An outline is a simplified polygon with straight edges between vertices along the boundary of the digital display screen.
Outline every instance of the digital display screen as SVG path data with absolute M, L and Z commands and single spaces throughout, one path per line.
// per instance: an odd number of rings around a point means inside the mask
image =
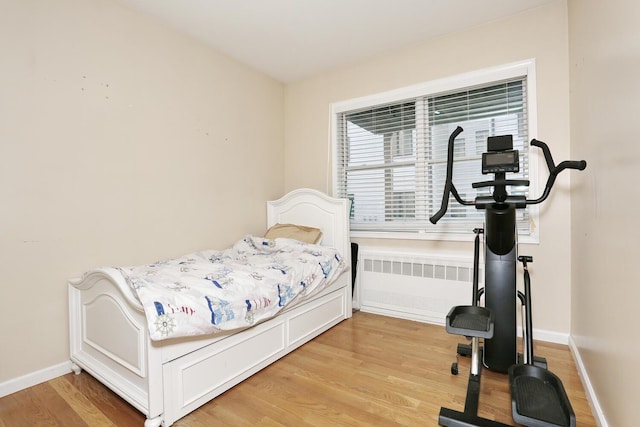
M 517 151 L 509 151 L 507 152 L 501 152 L 491 153 L 486 156 L 486 165 L 489 166 L 504 165 L 508 165 L 513 164 L 517 162 Z
M 482 174 L 504 172 L 519 172 L 519 156 L 517 150 L 509 150 L 507 151 L 488 152 L 482 154 Z

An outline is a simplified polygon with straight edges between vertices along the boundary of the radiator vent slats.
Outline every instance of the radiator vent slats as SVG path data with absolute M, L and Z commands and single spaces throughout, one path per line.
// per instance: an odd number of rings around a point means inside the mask
M 361 248 L 357 278 L 358 300 L 361 310 L 370 312 L 432 323 L 443 324 L 447 313 L 454 305 L 465 305 L 471 303 L 471 294 L 473 274 L 473 262 L 471 258 L 452 255 L 398 252 Z M 481 270 L 479 277 L 484 277 Z
M 442 263 L 405 261 L 365 258 L 362 260 L 364 272 L 368 272 L 389 274 L 440 279 L 467 282 L 471 282 L 473 275 L 472 267 L 467 266 L 447 265 Z

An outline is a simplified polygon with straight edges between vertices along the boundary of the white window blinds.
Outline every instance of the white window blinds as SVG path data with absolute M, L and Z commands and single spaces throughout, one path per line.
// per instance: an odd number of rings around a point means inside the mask
M 447 142 L 450 134 L 458 126 L 464 127 L 464 132 L 456 139 L 453 180 L 462 198 L 471 201 L 478 195 L 488 195 L 489 188 L 473 189 L 470 183 L 492 179 L 481 174 L 481 154 L 486 151 L 487 136 L 513 134 L 514 149 L 520 152 L 520 173 L 508 176 L 514 179 L 527 179 L 529 174 L 528 159 L 529 145 L 527 103 L 527 77 L 523 76 L 470 87 L 434 94 L 427 94 L 396 101 L 336 113 L 336 189 L 339 196 L 352 200 L 351 227 L 354 231 L 427 233 L 437 230 L 428 220 L 440 207 L 446 171 Z M 438 223 L 437 232 L 465 233 L 482 224 L 484 212 L 468 206 L 461 206 L 452 199 L 447 215 Z M 518 226 L 520 235 L 529 235 L 530 227 L 526 210 L 518 210 Z M 526 194 L 526 188 L 509 188 L 513 194 Z

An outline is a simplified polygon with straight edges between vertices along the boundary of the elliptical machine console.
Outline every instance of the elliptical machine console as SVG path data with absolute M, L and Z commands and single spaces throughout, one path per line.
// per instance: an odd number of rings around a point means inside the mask
M 512 135 L 499 136 L 489 137 L 487 141 L 488 146 L 487 149 L 489 151 L 482 154 L 482 174 L 497 173 L 503 173 L 510 172 L 515 173 L 519 172 L 519 155 L 518 151 L 512 149 L 513 143 Z
M 548 147 L 544 142 L 533 139 L 530 144 L 542 149 L 549 172 L 544 191 L 538 199 L 527 199 L 525 195 L 508 194 L 507 187 L 513 186 L 526 187 L 530 185 L 528 180 L 506 178 L 506 173 L 519 173 L 519 152 L 513 149 L 512 135 L 488 137 L 487 152 L 482 154 L 482 174 L 495 174 L 492 180 L 473 183 L 472 188 L 493 187 L 492 194 L 477 197 L 472 201 L 462 200 L 452 180 L 454 144 L 456 137 L 464 130 L 458 126 L 449 137 L 446 180 L 440 210 L 429 219 L 435 225 L 446 213 L 451 194 L 459 204 L 472 206 L 485 211 L 484 229 L 475 229 L 472 305 L 453 307 L 446 318 L 447 332 L 471 338 L 471 348 L 459 346 L 458 353 L 472 356 L 471 367 L 464 413 L 441 407 L 439 423 L 444 426 L 503 426 L 503 424 L 477 416 L 482 364 L 492 370 L 509 374 L 511 390 L 513 419 L 526 426 L 575 426 L 575 416 L 560 380 L 546 368 L 546 361 L 534 358 L 533 351 L 530 280 L 527 265 L 534 260 L 528 256 L 517 256 L 516 210 L 546 201 L 558 174 L 566 169 L 585 170 L 586 161 L 564 161 L 556 166 Z M 516 301 L 519 297 L 527 317 L 523 322 L 524 354 L 521 359 L 517 352 L 517 336 Z M 478 290 L 480 233 L 485 235 L 485 288 Z M 525 289 L 523 293 L 518 291 L 516 285 L 516 266 L 518 261 L 523 263 Z M 480 297 L 484 293 L 485 307 L 480 307 Z M 457 364 L 453 364 L 452 373 L 457 374 Z M 478 343 L 483 338 L 483 349 Z

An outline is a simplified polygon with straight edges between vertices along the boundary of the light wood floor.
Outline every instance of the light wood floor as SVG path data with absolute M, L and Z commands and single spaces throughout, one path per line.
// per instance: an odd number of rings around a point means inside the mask
M 358 312 L 354 316 L 175 423 L 175 427 L 234 426 L 436 426 L 440 406 L 463 411 L 469 368 L 469 358 L 460 358 L 460 375 L 450 375 L 450 365 L 455 359 L 456 346 L 463 338 L 447 334 L 443 327 Z M 84 372 L 79 375 L 69 374 L 0 399 L 0 427 L 27 426 L 143 426 L 144 416 Z M 546 357 L 550 369 L 562 380 L 577 417 L 577 425 L 581 427 L 596 426 L 572 357 L 566 346 L 538 342 L 535 346 L 536 355 Z M 481 416 L 513 425 L 507 375 L 483 370 L 480 409 Z

